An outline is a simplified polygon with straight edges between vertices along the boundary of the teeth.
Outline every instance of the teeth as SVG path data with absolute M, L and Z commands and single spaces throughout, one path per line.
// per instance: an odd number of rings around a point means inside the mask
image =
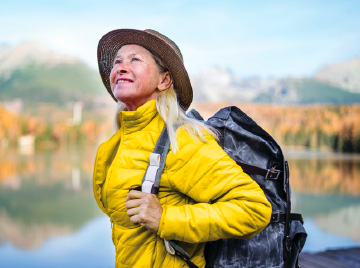
M 125 82 L 130 83 L 130 81 L 121 79 L 116 82 L 117 83 L 127 83 Z

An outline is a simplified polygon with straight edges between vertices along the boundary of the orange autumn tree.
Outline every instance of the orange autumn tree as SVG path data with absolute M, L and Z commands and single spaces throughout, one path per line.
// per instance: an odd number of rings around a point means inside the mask
M 301 146 L 311 148 L 327 148 L 339 152 L 360 153 L 360 105 L 354 105 L 343 106 L 327 105 L 288 106 L 279 106 L 258 104 L 220 103 L 208 104 L 210 103 L 198 103 L 192 106 L 205 116 L 205 119 L 209 117 L 222 107 L 233 105 L 237 106 L 251 117 L 263 128 L 273 136 L 280 145 L 291 146 Z
M 0 148 L 8 145 L 11 147 L 16 147 L 20 137 L 26 135 L 33 135 L 35 138 L 35 143 L 37 147 L 50 147 L 52 148 L 57 146 L 81 144 L 82 145 L 92 145 L 96 143 L 100 134 L 100 123 L 90 119 L 83 122 L 81 124 L 75 125 L 66 120 L 50 122 L 42 119 L 41 117 L 30 117 L 18 115 L 7 111 L 0 106 Z

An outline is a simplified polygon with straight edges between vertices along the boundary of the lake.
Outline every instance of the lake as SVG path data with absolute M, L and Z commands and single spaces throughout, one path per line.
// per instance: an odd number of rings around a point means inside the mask
M 111 240 L 110 222 L 97 206 L 92 194 L 92 172 L 96 148 L 89 148 L 85 150 L 69 150 L 61 149 L 53 151 L 34 152 L 0 151 L 0 251 L 1 267 L 114 267 L 115 259 L 114 247 Z M 345 155 L 328 153 L 287 151 L 285 154 L 289 162 L 292 191 L 292 211 L 303 214 L 308 237 L 304 252 L 316 252 L 331 248 L 340 248 L 360 245 L 360 157 L 356 155 Z

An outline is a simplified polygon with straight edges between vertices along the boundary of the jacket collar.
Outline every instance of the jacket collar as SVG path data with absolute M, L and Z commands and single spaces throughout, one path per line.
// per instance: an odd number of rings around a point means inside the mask
M 156 103 L 155 99 L 154 99 L 147 102 L 143 105 L 139 107 L 136 111 L 122 111 L 120 114 L 120 119 L 121 127 L 128 132 L 132 132 L 139 131 L 146 127 L 154 118 L 157 114 Z

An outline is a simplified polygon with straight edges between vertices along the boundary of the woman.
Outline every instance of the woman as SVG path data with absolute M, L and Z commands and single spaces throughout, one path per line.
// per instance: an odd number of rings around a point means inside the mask
M 177 240 L 179 245 L 189 253 L 192 262 L 199 267 L 205 267 L 204 249 L 205 242 L 227 238 L 248 238 L 257 234 L 269 223 L 271 212 L 271 207 L 259 186 L 227 155 L 217 143 L 213 131 L 200 123 L 187 117 L 185 113 L 192 101 L 192 89 L 189 78 L 183 63 L 181 52 L 174 42 L 154 30 L 142 30 L 120 29 L 108 33 L 100 40 L 98 48 L 98 59 L 100 74 L 107 90 L 118 104 L 115 119 L 117 131 L 112 138 L 100 146 L 97 153 L 94 172 L 94 194 L 99 207 L 110 217 L 112 224 L 112 236 L 116 251 L 116 267 L 187 267 L 186 263 L 176 255 L 171 255 L 166 249 L 164 240 Z M 132 190 L 141 183 L 148 165 L 149 157 L 165 125 L 167 127 L 171 148 L 167 156 L 164 170 L 161 177 L 160 190 L 158 195 Z

